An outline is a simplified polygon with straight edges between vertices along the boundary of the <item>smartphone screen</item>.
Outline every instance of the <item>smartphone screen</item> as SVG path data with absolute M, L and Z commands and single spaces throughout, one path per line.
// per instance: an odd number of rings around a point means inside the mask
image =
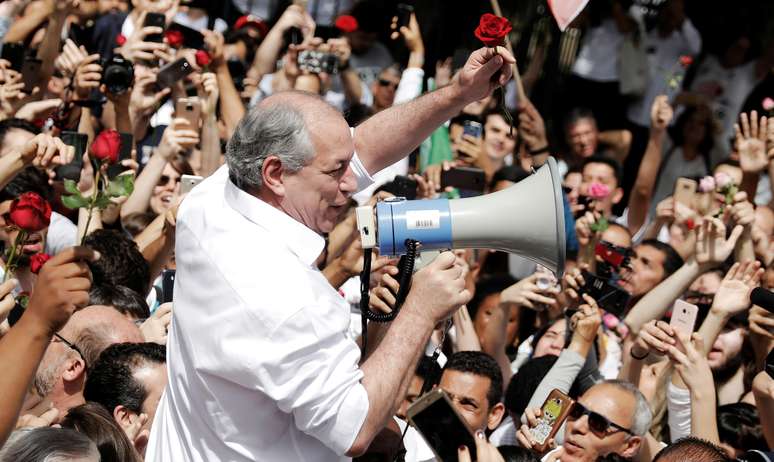
M 64 131 L 59 135 L 63 143 L 74 148 L 74 156 L 71 162 L 65 165 L 60 165 L 55 168 L 55 178 L 61 181 L 67 179 L 75 181 L 79 181 L 83 163 L 83 154 L 85 153 L 88 141 L 88 135 L 72 131 Z
M 483 130 L 482 124 L 476 121 L 468 120 L 464 122 L 463 129 L 463 135 L 470 136 L 476 138 L 481 138 Z
M 23 43 L 19 42 L 14 42 L 12 43 L 4 43 L 2 46 L 2 53 L 0 57 L 1 58 L 10 62 L 12 69 L 18 72 L 21 72 L 23 61 L 24 63 L 25 48 Z
M 157 90 L 161 90 L 170 87 L 190 74 L 195 70 L 193 68 L 186 58 L 181 58 L 166 65 L 158 71 L 156 84 Z
M 176 270 L 162 270 L 162 298 L 161 303 L 173 302 L 173 295 Z
M 462 419 L 453 408 L 451 403 L 442 390 L 436 389 L 427 394 L 413 405 L 423 408 L 414 414 L 409 408 L 409 419 L 435 453 L 439 460 L 446 462 L 458 460 L 457 453 L 459 446 L 465 445 L 471 453 L 471 460 L 476 460 L 476 447 L 474 437 Z
M 26 58 L 23 63 L 21 72 L 22 74 L 22 80 L 24 84 L 23 92 L 28 94 L 32 93 L 34 89 L 38 84 L 40 76 L 40 70 L 42 66 L 42 60 L 35 58 Z

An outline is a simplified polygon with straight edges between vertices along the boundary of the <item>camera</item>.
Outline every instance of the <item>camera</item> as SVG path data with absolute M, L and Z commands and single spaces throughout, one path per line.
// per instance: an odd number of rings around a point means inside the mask
M 300 69 L 315 74 L 324 73 L 333 74 L 338 71 L 338 56 L 332 53 L 328 53 L 314 50 L 304 50 L 298 54 L 298 65 Z
M 625 269 L 630 269 L 630 262 L 634 255 L 631 249 L 617 246 L 605 241 L 600 241 L 595 248 L 595 256 L 597 257 L 596 274 L 583 270 L 582 274 L 586 284 L 581 289 L 581 293 L 586 293 L 596 300 L 599 306 L 606 311 L 615 315 L 620 318 L 623 314 L 630 299 L 630 294 L 619 286 L 617 282 L 620 278 L 620 270 Z
M 101 83 L 105 85 L 110 93 L 115 94 L 123 94 L 133 85 L 134 77 L 134 68 L 131 62 L 120 55 L 116 54 L 112 58 L 103 60 L 100 63 L 103 69 L 102 78 Z

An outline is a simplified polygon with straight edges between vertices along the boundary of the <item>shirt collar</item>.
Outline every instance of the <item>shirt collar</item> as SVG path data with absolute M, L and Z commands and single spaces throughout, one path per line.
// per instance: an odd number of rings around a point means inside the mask
M 325 243 L 324 238 L 312 230 L 280 210 L 238 188 L 231 180 L 227 178 L 225 189 L 225 200 L 236 211 L 252 222 L 268 231 L 276 236 L 305 264 L 312 266 L 323 250 Z

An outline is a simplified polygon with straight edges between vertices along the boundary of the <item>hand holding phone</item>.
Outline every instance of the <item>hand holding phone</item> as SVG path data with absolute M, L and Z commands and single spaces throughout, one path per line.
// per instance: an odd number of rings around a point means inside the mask
M 159 13 L 147 12 L 142 27 L 158 27 L 162 29 L 166 29 L 166 15 Z M 150 34 L 146 36 L 144 41 L 148 42 L 163 43 L 163 33 L 161 34 Z
M 672 327 L 675 332 L 683 333 L 690 338 L 690 337 L 694 330 L 699 308 L 695 305 L 678 299 L 673 306 L 669 325 Z
M 558 389 L 552 390 L 540 409 L 526 409 L 526 413 L 528 424 L 522 426 L 517 433 L 517 437 L 523 446 L 542 453 L 549 449 L 551 441 L 564 422 L 574 402 L 570 397 Z

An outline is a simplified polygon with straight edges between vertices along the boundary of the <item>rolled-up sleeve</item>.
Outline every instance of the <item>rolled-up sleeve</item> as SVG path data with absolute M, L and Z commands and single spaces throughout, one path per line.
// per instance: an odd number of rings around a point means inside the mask
M 255 370 L 258 375 L 259 390 L 274 400 L 280 410 L 293 416 L 296 427 L 303 432 L 313 436 L 339 455 L 344 455 L 352 446 L 368 413 L 369 405 L 367 393 L 360 381 L 364 375 L 358 367 L 360 352 L 355 343 L 343 335 L 340 329 L 315 314 L 314 308 L 300 310 L 291 316 L 266 339 L 267 351 L 259 351 Z

